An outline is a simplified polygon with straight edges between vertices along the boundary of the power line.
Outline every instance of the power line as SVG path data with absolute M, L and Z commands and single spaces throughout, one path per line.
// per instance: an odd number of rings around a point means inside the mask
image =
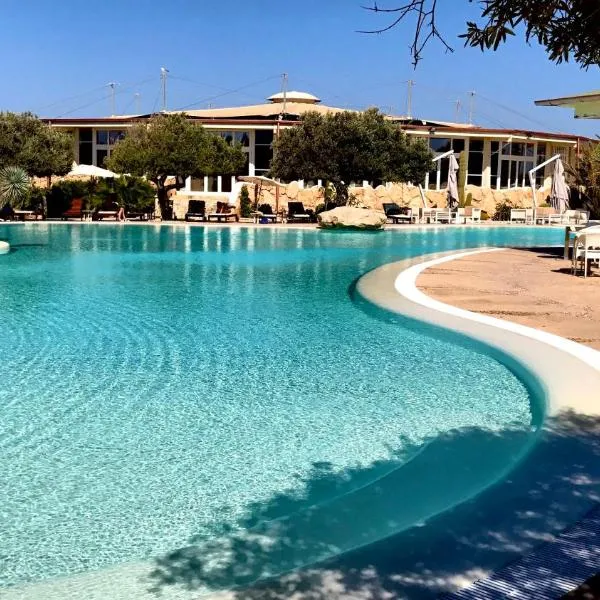
M 183 110 L 226 96 L 230 94 L 237 93 L 241 91 L 249 88 L 275 79 L 279 79 L 281 76 L 281 74 L 269 77 L 263 80 L 257 81 L 240 87 L 226 92 L 202 99 L 197 100 L 187 105 L 180 107 L 174 110 Z
M 488 102 L 516 115 L 540 126 L 544 128 L 552 128 L 547 124 L 537 120 L 517 110 L 490 99 L 486 97 L 479 94 L 479 97 Z

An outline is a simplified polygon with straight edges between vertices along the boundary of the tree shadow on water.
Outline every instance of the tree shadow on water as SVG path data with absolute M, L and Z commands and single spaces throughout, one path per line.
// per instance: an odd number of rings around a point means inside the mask
M 303 482 L 303 494 L 279 494 L 264 503 L 252 504 L 236 527 L 222 527 L 213 537 L 192 539 L 190 545 L 158 558 L 149 579 L 154 594 L 176 587 L 199 592 L 231 589 L 227 598 L 261 600 L 355 598 L 359 599 L 432 598 L 496 569 L 546 541 L 580 517 L 598 501 L 600 488 L 600 418 L 566 412 L 550 419 L 539 434 L 512 428 L 499 432 L 473 428 L 455 430 L 430 440 L 407 460 L 397 454 L 372 466 L 336 472 L 327 464 L 318 464 Z M 505 465 L 519 460 L 533 435 L 537 441 L 509 474 L 503 472 Z M 501 480 L 479 493 L 478 487 L 486 477 Z M 540 569 L 540 577 L 552 577 Z

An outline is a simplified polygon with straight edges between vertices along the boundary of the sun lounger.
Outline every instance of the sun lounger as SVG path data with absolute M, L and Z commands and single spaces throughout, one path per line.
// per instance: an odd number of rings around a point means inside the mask
M 383 203 L 383 209 L 386 215 L 387 219 L 392 221 L 394 224 L 398 224 L 399 222 L 412 223 L 412 209 L 407 207 L 402 207 L 395 203 Z
M 228 220 L 232 219 L 239 222 L 239 217 L 236 213 L 231 211 L 231 208 L 228 203 L 222 202 L 217 202 L 216 212 L 212 213 L 208 215 L 208 221 L 214 218 L 217 222 L 221 222 L 223 220 L 227 222 Z
M 107 218 L 112 218 L 117 219 L 119 212 L 119 206 L 116 202 L 108 201 L 103 204 L 92 216 L 93 220 L 101 220 Z
M 439 208 L 437 209 L 433 209 L 432 208 L 433 212 L 432 216 L 435 223 L 440 223 L 444 222 L 446 223 L 450 223 L 452 219 L 451 209 L 443 209 Z
M 510 212 L 510 222 L 522 222 L 525 224 L 534 224 L 533 215 L 533 208 L 513 208 Z
M 155 216 L 154 210 L 147 210 L 149 211 L 128 212 L 126 216 L 127 220 L 132 220 L 139 219 L 140 221 L 153 220 Z
M 193 219 L 199 219 L 206 222 L 206 214 L 205 201 L 199 200 L 190 200 L 188 204 L 188 209 L 185 215 L 185 220 L 189 221 Z
M 267 204 L 263 204 L 258 207 L 260 209 L 253 213 L 255 223 L 261 222 L 264 219 L 273 223 L 276 223 L 277 219 L 277 215 L 273 211 L 271 206 Z
M 592 262 L 600 262 L 600 230 L 596 228 L 589 228 L 589 230 L 583 230 L 577 233 L 575 237 L 574 244 L 572 264 L 572 273 L 576 273 L 581 267 L 586 278 Z
M 14 219 L 15 217 L 15 212 L 9 203 L 5 205 L 0 210 L 0 220 L 6 221 L 10 221 Z
M 287 222 L 293 221 L 306 222 L 310 222 L 312 217 L 311 213 L 305 209 L 302 202 L 288 202 Z
M 474 222 L 481 223 L 481 214 L 482 210 L 479 208 L 471 206 L 464 207 L 464 216 L 465 222 L 471 222 L 476 223 Z
M 67 220 L 70 218 L 78 218 L 82 220 L 84 219 L 83 199 L 79 198 L 72 199 L 70 208 L 62 214 L 62 219 Z

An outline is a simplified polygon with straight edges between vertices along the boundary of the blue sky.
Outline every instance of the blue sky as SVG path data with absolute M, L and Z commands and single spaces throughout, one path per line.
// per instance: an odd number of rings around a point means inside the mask
M 327 104 L 360 108 L 373 105 L 400 115 L 406 112 L 406 80 L 414 79 L 413 114 L 418 117 L 466 121 L 469 103 L 468 91 L 475 90 L 474 122 L 483 126 L 563 131 L 588 135 L 600 134 L 600 121 L 575 121 L 569 109 L 534 107 L 533 100 L 596 89 L 599 69 L 582 70 L 573 64 L 557 66 L 550 62 L 542 49 L 515 39 L 495 54 L 464 47 L 456 36 L 463 31 L 466 19 L 474 16 L 475 7 L 466 0 L 440 2 L 439 27 L 456 50 L 450 55 L 436 42 L 431 43 L 416 71 L 412 68 L 409 50 L 412 27 L 409 23 L 384 35 L 361 35 L 355 30 L 386 25 L 385 16 L 368 13 L 359 6 L 369 0 L 304 0 L 290 4 L 284 0 L 169 0 L 105 0 L 93 3 L 77 0 L 2 0 L 0 10 L 3 32 L 0 41 L 4 80 L 0 101 L 1 110 L 31 110 L 43 116 L 99 116 L 111 113 L 107 82 L 117 82 L 116 107 L 118 113 L 134 113 L 138 101 L 143 112 L 160 109 L 159 76 L 161 65 L 169 68 L 168 108 L 223 106 L 257 103 L 281 88 L 281 73 L 289 73 L 289 88 L 313 92 Z M 386 0 L 391 7 L 397 0 Z

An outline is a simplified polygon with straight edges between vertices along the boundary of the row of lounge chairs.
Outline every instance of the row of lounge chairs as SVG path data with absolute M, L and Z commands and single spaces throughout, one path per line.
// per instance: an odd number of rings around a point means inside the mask
M 185 215 L 185 221 L 199 220 L 204 222 L 214 220 L 218 222 L 232 220 L 239 221 L 239 216 L 233 211 L 233 207 L 224 202 L 217 202 L 216 212 L 210 213 L 206 213 L 206 202 L 202 200 L 189 200 L 188 209 Z M 288 209 L 285 219 L 288 222 L 309 222 L 313 220 L 314 214 L 312 211 L 305 209 L 302 202 L 288 202 Z M 276 223 L 278 216 L 273 210 L 271 206 L 267 204 L 260 205 L 261 210 L 253 213 L 255 222 L 265 221 Z
M 185 220 L 190 221 L 194 220 L 209 221 L 214 220 L 218 222 L 224 221 L 226 222 L 230 220 L 239 221 L 239 217 L 237 213 L 233 212 L 232 208 L 227 202 L 217 202 L 216 212 L 207 214 L 206 211 L 206 205 L 205 201 L 199 200 L 189 200 L 188 209 L 185 215 Z
M 418 212 L 414 212 L 411 208 L 406 207 L 402 207 L 395 203 L 384 203 L 383 208 L 388 220 L 395 224 L 402 223 L 454 223 L 481 222 L 481 209 L 474 207 L 468 207 L 452 209 L 448 208 L 420 208 Z
M 540 207 L 535 210 L 532 208 L 512 208 L 510 214 L 510 222 L 521 222 L 527 224 L 555 224 L 559 225 L 584 224 L 589 221 L 589 212 L 584 210 L 574 209 L 565 210 L 563 213 L 558 213 L 553 207 Z
M 71 201 L 70 208 L 61 215 L 62 220 L 74 219 L 78 219 L 82 220 L 89 217 L 93 220 L 113 219 L 117 219 L 120 209 L 119 204 L 109 201 L 96 210 L 86 210 L 84 207 L 84 200 L 80 198 L 76 198 Z M 145 220 L 150 220 L 154 218 L 154 210 L 138 212 L 133 211 L 129 212 L 125 215 L 128 220 L 134 219 Z

